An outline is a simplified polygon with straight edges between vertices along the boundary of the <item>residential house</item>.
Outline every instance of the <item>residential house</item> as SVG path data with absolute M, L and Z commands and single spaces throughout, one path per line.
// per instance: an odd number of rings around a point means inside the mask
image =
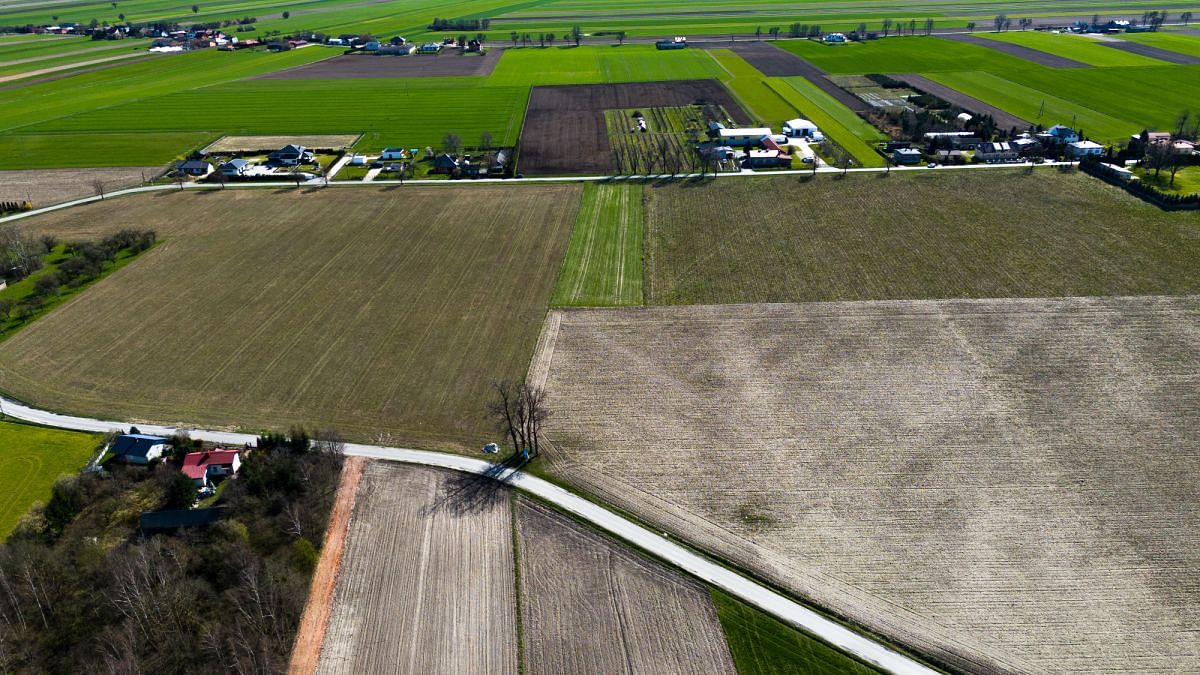
M 909 165 L 921 163 L 922 155 L 920 150 L 913 148 L 898 148 L 893 151 L 893 161 L 898 165 Z
M 965 164 L 965 156 L 963 151 L 955 149 L 950 149 L 946 150 L 938 150 L 934 153 L 938 162 L 947 165 L 958 165 Z
M 1081 158 L 1087 156 L 1100 156 L 1104 151 L 1104 146 L 1089 140 L 1078 141 L 1068 144 L 1069 151 L 1072 157 L 1077 158 Z
M 240 450 L 227 450 L 217 449 L 217 450 L 188 453 L 185 457 L 181 472 L 191 478 L 198 488 L 211 486 L 222 481 L 226 478 L 236 475 L 241 465 Z
M 784 153 L 777 149 L 772 149 L 768 150 L 750 150 L 748 153 L 743 165 L 749 168 L 790 168 L 792 159 L 790 155 Z
M 198 177 L 208 176 L 214 169 L 213 165 L 207 161 L 199 160 L 188 160 L 176 163 L 176 171 L 182 174 Z
M 249 174 L 253 163 L 245 159 L 235 158 L 221 165 L 218 170 L 224 177 L 240 177 Z
M 1194 153 L 1196 149 L 1196 144 L 1191 141 L 1181 139 L 1173 142 L 1172 146 L 1176 154 L 1185 155 L 1190 155 Z
M 1078 133 L 1072 128 L 1061 125 L 1054 125 L 1045 132 L 1037 135 L 1039 139 L 1046 137 L 1050 139 L 1051 144 L 1060 145 L 1069 145 L 1080 140 Z
M 303 146 L 289 144 L 278 150 L 270 153 L 268 156 L 268 163 L 273 165 L 294 166 L 303 163 L 311 163 L 314 157 L 312 152 L 308 150 Z
M 381 47 L 373 53 L 377 55 L 382 56 L 407 56 L 416 53 L 417 49 L 414 45 L 408 44 L 402 44 L 400 45 L 390 45 Z
M 405 45 L 407 42 L 406 38 L 399 36 L 395 36 L 389 39 L 389 45 L 396 46 Z
M 769 128 L 720 128 L 717 133 L 717 138 L 722 144 L 732 146 L 742 146 L 753 145 L 761 142 L 764 137 L 769 137 L 772 133 Z
M 1020 155 L 1024 156 L 1038 152 L 1041 148 L 1041 144 L 1033 138 L 1027 137 L 1020 137 L 1010 142 L 1012 146 Z
M 1020 161 L 1019 152 L 1008 142 L 990 142 L 981 144 L 976 148 L 975 157 L 976 161 L 992 163 Z
M 460 159 L 446 153 L 441 153 L 434 158 L 434 167 L 433 172 L 441 174 L 451 174 L 460 167 Z
M 116 460 L 126 463 L 146 465 L 152 460 L 160 458 L 165 450 L 167 443 L 167 439 L 163 437 L 140 434 L 125 434 L 117 438 L 110 450 Z

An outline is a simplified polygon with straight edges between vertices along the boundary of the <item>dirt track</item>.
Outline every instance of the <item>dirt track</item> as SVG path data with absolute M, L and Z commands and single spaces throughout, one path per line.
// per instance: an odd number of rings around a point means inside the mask
M 1180 53 L 1144 44 L 1122 40 L 1105 41 L 1097 42 L 1105 46 L 1127 52 L 1160 60 L 1166 62 L 1185 65 L 1195 65 L 1200 64 L 1200 57 Z
M 604 110 L 649 107 L 685 106 L 701 102 L 721 105 L 737 120 L 748 120 L 745 113 L 724 87 L 714 80 L 693 80 L 620 84 L 575 85 L 534 87 L 531 92 L 520 140 L 519 169 L 525 176 L 546 175 L 606 173 L 613 169 L 611 151 L 603 114 Z
M 375 673 L 511 673 L 518 672 L 510 493 L 478 489 L 477 478 L 439 470 L 377 462 L 368 465 L 359 493 L 317 672 L 356 675 Z
M 730 653 L 707 588 L 659 565 L 541 505 L 523 498 L 518 501 L 526 670 L 530 675 L 572 673 L 736 673 Z
M 482 55 L 467 55 L 452 53 L 432 55 L 380 56 L 365 54 L 355 54 L 338 56 L 318 62 L 260 76 L 254 79 L 286 80 L 427 77 L 458 76 L 487 76 L 492 72 L 502 53 L 502 49 L 490 48 Z
M 835 84 L 823 69 L 797 55 L 764 42 L 733 42 L 728 47 L 765 75 L 772 77 L 803 76 L 815 85 L 855 112 L 865 111 L 871 107 L 866 102 Z
M 1037 64 L 1054 68 L 1090 68 L 1090 64 L 1085 63 L 1057 55 L 1016 44 L 982 38 L 966 34 L 952 34 L 948 35 L 938 35 L 939 38 L 983 47 L 1021 58 Z
M 557 334 L 545 337 L 530 373 L 545 374 L 552 409 L 553 473 L 872 629 L 971 672 L 1175 672 L 1191 669 L 1200 657 L 1200 573 L 1200 297 L 1042 300 L 937 301 L 718 306 L 562 312 Z
M 314 573 L 308 598 L 294 644 L 289 670 L 290 675 L 309 675 L 315 672 L 319 659 L 330 615 L 334 589 L 343 553 L 348 528 L 359 486 L 367 462 L 364 458 L 353 457 L 346 460 L 335 500 L 317 568 Z
M 962 93 L 952 88 L 917 74 L 894 74 L 890 76 L 926 93 L 935 95 L 976 115 L 986 114 L 991 116 L 998 127 L 1025 130 L 1034 124 L 996 107 Z

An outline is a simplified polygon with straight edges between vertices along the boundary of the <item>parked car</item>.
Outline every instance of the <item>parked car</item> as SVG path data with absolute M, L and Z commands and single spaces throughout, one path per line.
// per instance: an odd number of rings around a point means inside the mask
M 935 162 L 930 162 L 927 164 L 927 168 L 937 168 L 938 164 Z

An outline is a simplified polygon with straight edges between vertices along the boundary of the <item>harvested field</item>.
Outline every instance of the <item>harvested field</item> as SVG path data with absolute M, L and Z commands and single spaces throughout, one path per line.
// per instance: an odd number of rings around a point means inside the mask
M 1152 58 L 1175 64 L 1194 65 L 1200 64 L 1200 56 L 1189 55 L 1141 43 L 1122 40 L 1115 40 L 1111 41 L 1104 41 L 1097 43 L 1111 48 Z
M 379 78 L 473 76 L 485 76 L 490 75 L 504 50 L 493 48 L 480 55 L 456 54 L 390 56 L 380 56 L 365 54 L 344 55 L 286 70 L 265 74 L 256 79 L 281 80 Z
M 854 300 L 1200 294 L 1200 220 L 1188 212 L 1166 213 L 1086 175 L 1053 171 L 992 170 L 849 176 L 843 179 L 790 177 L 717 181 L 700 189 L 683 183 L 647 188 L 646 304 L 696 304 Z M 756 204 L 737 218 L 709 218 L 734 204 Z M 795 217 L 820 212 L 821 218 Z
M 962 93 L 952 88 L 918 74 L 894 74 L 890 76 L 914 88 L 939 97 L 964 109 L 975 115 L 990 115 L 1000 128 L 1004 128 L 1026 130 L 1034 125 L 1030 122 L 1020 118 L 999 108 Z
M 296 425 L 337 428 L 352 439 L 474 450 L 495 434 L 483 414 L 493 380 L 522 377 L 535 345 L 581 198 L 577 185 L 328 190 L 229 190 L 204 193 L 165 192 L 111 200 L 23 220 L 31 233 L 51 232 L 66 240 L 88 238 L 133 224 L 157 231 L 163 242 L 131 264 L 0 344 L 0 390 L 44 407 L 114 419 L 154 420 L 189 425 L 228 425 L 253 430 Z M 137 317 L 138 330 L 129 330 L 130 317 Z
M 940 39 L 950 40 L 985 47 L 1041 65 L 1053 68 L 1086 68 L 1091 66 L 1085 63 L 1025 46 L 996 40 L 990 40 L 967 34 L 952 34 L 938 35 Z
M 633 552 L 628 548 L 528 499 L 519 498 L 518 507 L 525 670 L 532 675 L 574 673 L 736 673 L 714 605 L 706 587 Z
M 698 104 L 713 104 L 722 106 L 737 120 L 747 120 L 746 114 L 723 86 L 712 80 L 533 87 L 531 92 L 520 140 L 519 170 L 527 175 L 606 173 L 612 171 L 614 167 L 604 114 L 605 110 L 688 106 Z
M 779 77 L 802 76 L 843 105 L 856 112 L 868 110 L 869 106 L 858 97 L 840 87 L 829 78 L 824 70 L 795 54 L 778 48 L 768 43 L 754 42 L 730 43 L 729 48 L 743 58 L 766 76 Z
M 248 152 L 258 152 L 278 149 L 288 144 L 298 144 L 310 149 L 325 150 L 338 150 L 352 146 L 358 141 L 360 135 L 344 134 L 340 135 L 233 136 L 225 136 L 215 141 L 204 149 L 209 153 Z
M 1200 297 L 1142 298 L 883 302 L 555 311 L 532 369 L 550 394 L 551 472 L 799 594 L 956 668 L 973 672 L 1176 672 L 1189 670 L 1200 658 L 1200 488 Z
M 317 670 L 321 674 L 428 673 L 518 673 L 511 498 L 507 491 L 492 492 L 485 498 L 467 503 L 452 496 L 461 486 L 458 473 L 374 461 L 366 470 L 357 497 L 344 557 L 335 592 L 333 610 Z
M 77 199 L 96 195 L 94 181 L 99 180 L 103 182 L 106 192 L 129 187 L 157 178 L 165 169 L 160 166 L 122 167 L 75 169 L 56 169 L 0 171 L 0 201 L 29 201 L 35 209 Z

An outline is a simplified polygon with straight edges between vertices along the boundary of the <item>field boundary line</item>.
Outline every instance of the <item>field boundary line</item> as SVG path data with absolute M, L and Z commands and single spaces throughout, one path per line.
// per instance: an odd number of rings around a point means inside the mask
M 359 486 L 368 460 L 361 457 L 349 457 L 345 463 L 318 564 L 311 581 L 309 593 L 294 642 L 288 671 L 290 675 L 310 675 L 316 671 L 324 643 L 324 639 L 332 610 L 332 603 Z

